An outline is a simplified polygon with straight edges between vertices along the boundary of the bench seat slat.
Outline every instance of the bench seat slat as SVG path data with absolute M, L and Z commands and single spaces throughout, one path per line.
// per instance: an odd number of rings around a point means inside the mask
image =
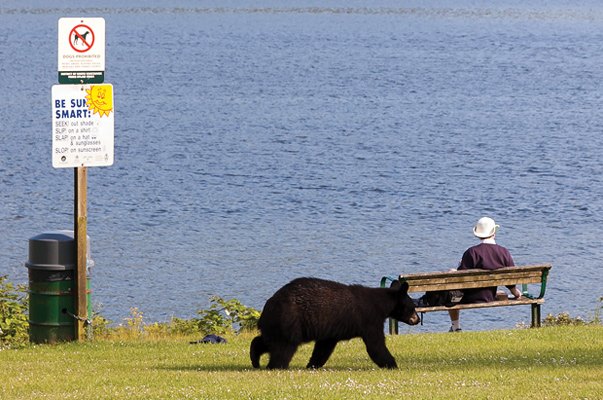
M 530 299 L 522 298 L 517 300 L 512 300 L 514 299 L 496 301 L 484 303 L 458 304 L 450 307 L 444 306 L 416 307 L 416 311 L 419 313 L 423 312 L 443 311 L 454 310 L 473 309 L 480 308 L 496 307 L 505 306 L 525 305 L 532 304 L 543 304 L 545 299 Z
M 541 283 L 541 276 L 536 279 L 531 277 L 523 278 L 519 278 L 505 279 L 501 279 L 493 278 L 488 280 L 478 281 L 448 282 L 443 283 L 433 282 L 427 282 L 419 284 L 409 282 L 409 292 L 421 292 L 441 290 L 453 290 L 488 287 L 499 286 L 507 286 L 519 284 L 524 284 Z
M 489 270 L 473 269 L 463 270 L 441 271 L 423 273 L 407 274 L 401 274 L 399 278 L 410 279 L 418 279 L 422 278 L 435 279 L 439 277 L 446 278 L 451 276 L 451 275 L 460 277 L 465 276 L 472 276 L 489 275 L 494 273 L 497 275 L 508 274 L 512 274 L 516 271 L 541 273 L 543 270 L 547 270 L 551 268 L 551 264 L 543 264 L 539 265 L 534 265 L 502 268 L 495 270 Z
M 541 283 L 543 271 L 551 268 L 550 264 L 544 264 L 533 266 L 504 268 L 492 271 L 484 270 L 468 270 L 400 275 L 399 277 L 400 281 L 408 282 L 410 286 L 409 292 L 420 292 L 436 290 L 453 290 L 467 288 L 474 288 L 498 286 L 505 286 L 519 284 Z
M 432 282 L 441 283 L 456 282 L 479 281 L 487 281 L 493 279 L 506 279 L 508 280 L 520 278 L 536 279 L 540 279 L 542 275 L 542 271 L 523 271 L 519 269 L 510 273 L 504 273 L 504 274 L 487 271 L 490 273 L 473 275 L 471 274 L 462 274 L 464 275 L 457 274 L 453 271 L 449 273 L 451 275 L 443 276 L 435 276 L 431 277 L 407 275 L 400 276 L 401 280 L 409 282 L 409 284 L 420 284 L 423 282 Z

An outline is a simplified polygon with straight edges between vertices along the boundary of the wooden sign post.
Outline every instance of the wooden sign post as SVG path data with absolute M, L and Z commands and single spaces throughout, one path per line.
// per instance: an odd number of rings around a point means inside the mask
M 76 277 L 76 300 L 75 304 L 76 326 L 76 330 L 75 334 L 76 340 L 81 340 L 85 339 L 86 321 L 92 317 L 88 315 L 87 308 L 87 167 L 78 167 L 74 169 L 74 182 L 75 186 L 74 191 L 74 233 L 76 245 L 77 258 Z

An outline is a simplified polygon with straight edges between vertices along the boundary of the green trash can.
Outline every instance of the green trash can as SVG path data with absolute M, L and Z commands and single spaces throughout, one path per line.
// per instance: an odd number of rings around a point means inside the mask
M 30 341 L 34 343 L 52 343 L 75 340 L 75 274 L 76 266 L 75 241 L 73 231 L 46 232 L 29 239 L 29 258 L 25 265 L 28 269 L 29 283 L 29 331 Z M 90 281 L 88 276 L 87 285 L 88 320 L 91 316 Z M 92 265 L 92 261 L 88 260 L 88 268 Z

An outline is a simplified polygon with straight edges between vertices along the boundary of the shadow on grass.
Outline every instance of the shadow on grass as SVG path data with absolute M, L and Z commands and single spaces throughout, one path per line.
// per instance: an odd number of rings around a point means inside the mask
M 499 351 L 493 348 L 485 351 L 458 356 L 448 357 L 441 354 L 430 354 L 426 351 L 417 356 L 415 352 L 407 355 L 394 353 L 399 369 L 392 371 L 458 371 L 477 370 L 493 368 L 508 370 L 540 368 L 603 367 L 603 352 L 594 352 L 590 349 L 570 349 L 562 348 L 521 351 Z M 340 354 L 333 357 L 324 368 L 313 370 L 306 369 L 303 365 L 294 361 L 288 370 L 293 371 L 389 371 L 385 369 L 380 369 L 367 358 L 359 358 L 358 355 L 350 356 Z M 271 371 L 266 369 L 267 359 L 262 359 L 263 363 L 260 369 L 254 369 L 249 362 L 232 363 L 236 360 L 224 358 L 224 363 L 189 364 L 183 365 L 157 366 L 157 369 L 179 371 L 238 372 Z
M 348 365 L 342 365 L 338 364 L 330 367 L 328 365 L 323 368 L 317 369 L 309 369 L 299 365 L 292 365 L 286 370 L 268 370 L 264 364 L 258 369 L 254 369 L 250 364 L 246 365 L 238 364 L 217 364 L 212 364 L 185 365 L 179 366 L 159 366 L 155 369 L 171 371 L 193 371 L 216 372 L 254 372 L 263 371 L 267 372 L 290 371 L 306 371 L 310 372 L 331 371 L 365 371 L 389 371 L 386 369 L 381 369 L 376 366 L 359 366 L 352 363 Z
M 211 364 L 185 365 L 177 366 L 179 365 L 165 366 L 158 366 L 155 368 L 159 370 L 172 371 L 193 371 L 216 372 L 237 372 L 252 371 L 254 370 L 251 365 L 245 366 L 238 364 L 228 364 Z

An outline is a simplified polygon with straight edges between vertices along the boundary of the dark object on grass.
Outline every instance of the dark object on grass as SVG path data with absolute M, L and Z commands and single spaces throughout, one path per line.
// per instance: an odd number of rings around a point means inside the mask
M 227 342 L 227 340 L 217 335 L 211 334 L 207 335 L 202 339 L 197 341 L 190 342 L 190 344 L 210 343 L 211 344 L 222 344 Z
M 404 283 L 398 288 L 371 288 L 358 285 L 348 285 L 316 278 L 297 278 L 280 289 L 266 302 L 258 323 L 261 334 L 253 339 L 250 346 L 250 358 L 254 368 L 259 368 L 261 354 L 270 353 L 268 368 L 286 369 L 300 344 L 312 341 L 316 341 L 312 355 L 306 367 L 311 368 L 320 368 L 326 363 L 339 341 L 360 337 L 364 341 L 369 357 L 381 368 L 397 368 L 397 363 L 385 345 L 384 320 L 389 317 L 413 325 L 418 324 L 420 320 L 412 300 L 407 294 L 408 284 Z

